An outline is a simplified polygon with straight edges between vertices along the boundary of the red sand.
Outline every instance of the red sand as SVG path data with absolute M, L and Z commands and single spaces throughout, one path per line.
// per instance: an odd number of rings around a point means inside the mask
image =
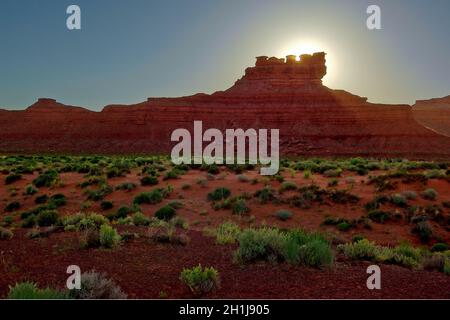
M 177 199 L 185 205 L 176 212 L 191 224 L 189 234 L 191 241 L 187 246 L 176 246 L 150 243 L 145 237 L 146 227 L 118 226 L 119 231 L 127 230 L 143 235 L 114 250 L 96 249 L 80 249 L 77 233 L 56 233 L 45 239 L 30 240 L 25 237 L 26 230 L 17 227 L 13 240 L 0 240 L 0 296 L 6 294 L 9 285 L 22 280 L 34 280 L 41 285 L 64 286 L 67 266 L 73 264 L 81 266 L 82 270 L 94 269 L 107 272 L 124 290 L 132 298 L 158 298 L 161 291 L 165 291 L 169 298 L 191 297 L 180 281 L 179 274 L 183 268 L 200 264 L 217 268 L 222 276 L 222 289 L 207 297 L 234 298 L 450 298 L 450 277 L 437 272 L 410 270 L 398 266 L 382 265 L 382 290 L 377 292 L 366 289 L 366 269 L 369 263 L 344 261 L 340 256 L 332 270 L 319 270 L 282 264 L 277 265 L 263 264 L 243 266 L 233 263 L 232 256 L 235 246 L 217 246 L 213 239 L 202 234 L 203 228 L 215 226 L 228 220 L 234 220 L 244 227 L 252 224 L 246 220 L 233 216 L 230 210 L 214 211 L 206 198 L 207 193 L 220 186 L 231 188 L 232 195 L 255 191 L 264 187 L 259 175 L 260 182 L 254 185 L 238 181 L 237 175 L 223 168 L 216 180 L 208 181 L 206 188 L 195 183 L 198 179 L 205 176 L 204 172 L 193 170 L 175 180 L 161 181 L 158 188 L 169 184 L 174 186 L 174 191 L 166 202 Z M 286 228 L 296 227 L 333 233 L 348 241 L 356 234 L 361 234 L 381 244 L 393 245 L 405 240 L 418 245 L 418 238 L 410 233 L 411 226 L 404 221 L 394 221 L 383 224 L 373 223 L 370 231 L 359 226 L 348 232 L 340 232 L 334 227 L 324 227 L 320 225 L 327 215 L 355 219 L 365 214 L 363 205 L 374 197 L 374 186 L 361 183 L 368 178 L 345 173 L 343 178 L 339 178 L 339 188 L 346 188 L 345 179 L 351 176 L 355 179 L 355 185 L 351 192 L 360 196 L 361 200 L 358 204 L 332 205 L 315 205 L 310 209 L 304 210 L 286 205 L 260 204 L 254 199 L 247 202 L 255 219 L 254 225 L 265 223 Z M 60 175 L 64 186 L 51 189 L 41 188 L 40 194 L 64 193 L 68 199 L 68 204 L 59 210 L 61 215 L 77 214 L 85 198 L 77 184 L 83 181 L 83 174 L 65 173 Z M 131 192 L 115 191 L 106 198 L 114 202 L 115 210 L 121 206 L 130 204 L 135 195 L 154 188 L 140 186 L 138 173 L 134 171 L 125 177 L 109 179 L 108 183 L 113 186 L 126 182 L 134 182 L 139 186 Z M 4 199 L 2 205 L 11 200 L 9 188 L 13 186 L 19 189 L 16 198 L 24 209 L 34 207 L 34 197 L 23 196 L 21 192 L 37 175 L 24 175 L 24 179 L 9 186 L 0 185 L 0 199 Z M 401 184 L 388 194 L 406 190 L 413 190 L 419 193 L 430 186 L 439 192 L 438 201 L 450 200 L 449 181 L 431 179 L 426 187 L 419 184 Z M 321 187 L 325 187 L 329 179 L 316 174 L 305 180 L 300 172 L 293 179 L 288 173 L 284 173 L 285 178 L 296 182 L 299 186 L 308 185 L 313 181 Z M 288 209 L 294 213 L 292 220 L 281 222 L 273 216 L 278 209 Z M 450 233 L 435 223 L 434 230 L 444 241 L 450 242 Z M 164 204 L 142 206 L 145 215 L 150 216 Z M 419 198 L 409 203 L 425 205 L 434 203 Z M 86 211 L 101 212 L 98 202 Z M 191 190 L 182 190 L 181 186 L 186 183 L 192 184 Z M 272 180 L 271 186 L 278 191 L 280 183 Z M 248 177 L 257 177 L 257 172 L 245 172 Z M 447 216 L 450 210 L 445 208 Z M 199 213 L 207 211 L 207 215 Z M 2 213 L 1 218 L 8 214 Z

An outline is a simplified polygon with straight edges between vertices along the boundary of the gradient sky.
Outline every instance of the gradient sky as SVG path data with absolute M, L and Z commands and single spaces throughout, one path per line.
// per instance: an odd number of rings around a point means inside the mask
M 108 104 L 141 102 L 152 96 L 180 96 L 203 92 L 210 93 L 228 88 L 243 74 L 246 67 L 254 65 L 256 55 L 281 55 L 309 43 L 328 53 L 329 73 L 324 80 L 325 85 L 368 97 L 370 102 L 397 103 L 412 103 L 417 99 L 446 96 L 450 94 L 450 0 L 389 0 L 290 1 L 278 0 L 166 0 L 162 1 L 140 0 L 0 0 L 0 106 L 9 109 L 22 109 L 33 103 L 38 97 L 52 97 L 63 103 L 82 106 L 97 110 Z M 82 12 L 82 31 L 68 31 L 66 27 L 66 7 L 71 4 L 80 5 Z M 382 30 L 371 31 L 366 28 L 366 9 L 369 4 L 378 4 L 382 11 Z

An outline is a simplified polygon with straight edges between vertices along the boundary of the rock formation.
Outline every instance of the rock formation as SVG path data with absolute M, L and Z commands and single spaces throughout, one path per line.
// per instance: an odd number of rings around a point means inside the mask
M 420 123 L 426 127 L 431 129 L 439 133 L 450 137 L 450 96 L 432 99 L 428 100 L 418 100 L 413 107 L 413 114 L 416 120 Z
M 45 153 L 168 153 L 173 145 L 170 141 L 171 132 L 177 128 L 192 128 L 194 120 L 202 120 L 204 128 L 211 127 L 223 130 L 229 128 L 280 128 L 280 152 L 285 155 L 330 156 L 364 156 L 450 159 L 450 138 L 438 134 L 418 124 L 414 119 L 411 105 L 385 105 L 368 103 L 366 99 L 341 90 L 332 90 L 322 85 L 322 78 L 326 74 L 325 53 L 317 53 L 313 55 L 302 55 L 299 62 L 294 55 L 285 59 L 258 57 L 254 67 L 247 68 L 245 75 L 230 88 L 210 95 L 202 94 L 177 98 L 150 98 L 144 102 L 132 105 L 119 105 L 107 106 L 100 112 L 93 112 L 82 108 L 64 105 L 50 99 L 41 99 L 24 111 L 10 111 L 0 110 L 0 152 Z

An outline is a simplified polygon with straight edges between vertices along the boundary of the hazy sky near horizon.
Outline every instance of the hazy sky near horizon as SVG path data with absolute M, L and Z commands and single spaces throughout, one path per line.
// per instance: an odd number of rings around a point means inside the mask
M 137 103 L 154 96 L 182 96 L 203 92 L 210 93 L 228 88 L 243 75 L 245 68 L 253 65 L 258 55 L 281 56 L 303 46 L 311 46 L 327 53 L 329 69 L 324 84 L 335 89 L 343 89 L 368 98 L 371 102 L 412 104 L 415 100 L 450 95 L 450 1 L 446 0 L 339 0 L 323 1 L 283 0 L 166 0 L 162 1 L 142 0 L 0 0 L 0 108 L 22 109 L 32 104 L 39 97 L 50 97 L 66 104 L 82 106 L 97 110 L 108 104 Z M 81 6 L 82 30 L 69 32 L 66 27 L 66 9 L 71 3 Z M 381 6 L 382 30 L 368 30 L 366 26 L 366 9 L 371 3 Z

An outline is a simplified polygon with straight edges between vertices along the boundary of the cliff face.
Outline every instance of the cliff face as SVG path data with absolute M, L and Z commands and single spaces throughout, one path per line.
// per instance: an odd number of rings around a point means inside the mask
M 322 78 L 326 72 L 324 52 L 309 56 L 304 54 L 298 62 L 291 55 L 284 59 L 258 57 L 255 66 L 247 69 L 244 76 L 226 91 L 217 92 L 211 95 L 201 94 L 178 98 L 151 98 L 139 104 L 106 106 L 101 112 L 92 112 L 82 108 L 66 106 L 49 99 L 42 99 L 24 111 L 0 111 L 0 153 L 20 152 L 57 153 L 168 153 L 171 149 L 170 136 L 173 130 L 179 128 L 192 129 L 194 120 L 202 120 L 204 129 L 212 127 L 224 130 L 230 128 L 255 128 L 280 129 L 280 152 L 285 155 L 336 156 L 376 156 L 422 158 L 439 158 L 450 159 L 450 138 L 442 136 L 418 124 L 414 119 L 411 107 L 407 105 L 382 105 L 367 103 L 367 99 L 339 90 L 332 90 L 322 85 Z
M 413 114 L 416 120 L 420 123 L 426 127 L 431 129 L 439 133 L 450 137 L 450 96 L 432 99 L 428 100 L 418 100 L 413 107 Z

